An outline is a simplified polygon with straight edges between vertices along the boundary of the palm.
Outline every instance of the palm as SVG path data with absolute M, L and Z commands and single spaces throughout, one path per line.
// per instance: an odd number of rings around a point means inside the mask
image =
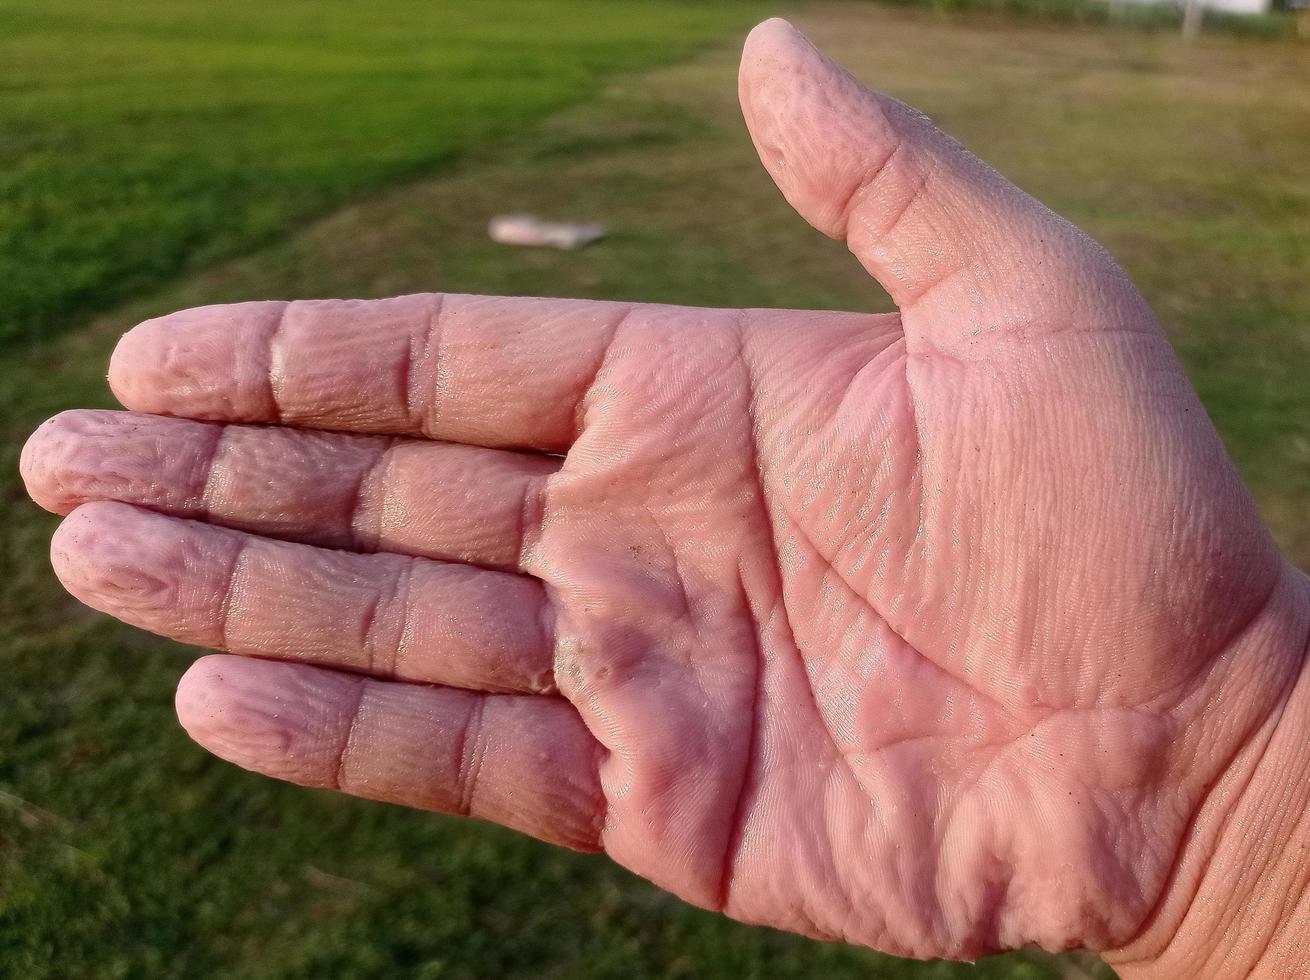
M 564 644 L 556 667 L 563 692 L 609 732 L 607 849 L 636 870 L 692 899 L 761 922 L 918 953 L 976 952 L 1036 938 L 1058 946 L 1077 940 L 1111 941 L 1137 921 L 1165 872 L 1188 796 L 1166 749 L 1187 721 L 1170 713 L 1194 693 L 1186 686 L 1268 594 L 1277 564 L 1249 571 L 1250 519 L 1217 494 L 1207 515 L 1177 501 L 1178 487 L 1205 481 L 1221 457 L 1171 359 L 1149 325 L 1106 339 L 1047 343 L 1039 363 L 961 365 L 909 359 L 899 318 L 763 312 L 740 314 L 671 310 L 622 315 L 587 407 L 584 433 L 553 484 L 528 569 L 557 589 Z M 1080 471 L 1105 455 L 1141 462 L 1113 481 L 1089 483 Z M 1215 547 L 1236 556 L 1217 597 L 1218 565 L 1198 550 Z M 1070 630 L 1068 611 L 1091 592 L 1097 616 Z M 1087 376 L 1104 378 L 1096 419 L 1085 413 Z M 647 357 L 650 333 L 677 353 L 677 365 Z M 1013 911 L 996 898 L 1009 887 L 1035 893 Z M 1041 815 L 1016 838 L 1016 801 Z M 1164 602 L 1144 621 L 1141 592 L 1155 588 Z M 889 879 L 908 883 L 891 900 L 869 903 Z M 1077 875 L 1078 889 L 1048 873 L 1053 861 Z M 1123 377 L 1120 364 L 1144 361 L 1144 377 Z M 938 873 L 947 846 L 962 867 Z M 1026 473 L 1024 453 L 1040 455 L 1044 465 Z M 1159 584 L 1156 568 L 1184 569 Z
M 202 660 L 179 691 L 179 710 L 193 734 L 223 756 L 273 775 L 415 805 L 488 817 L 570 846 L 595 847 L 687 899 L 750 920 L 920 955 L 969 955 L 1028 942 L 1106 947 L 1129 940 L 1156 903 L 1198 799 L 1275 697 L 1281 674 L 1230 662 L 1226 651 L 1290 596 L 1282 566 L 1149 312 L 1105 255 L 902 108 L 863 92 L 788 31 L 765 27 L 743 67 L 743 102 L 762 157 L 796 207 L 823 230 L 842 235 L 902 307 L 899 316 L 687 309 L 468 297 L 410 297 L 370 304 L 259 304 L 204 310 L 138 328 L 117 352 L 111 378 L 126 407 L 159 415 L 292 426 L 274 429 L 102 413 L 74 413 L 37 434 L 23 461 L 34 496 L 62 513 L 93 499 L 146 505 L 171 517 L 109 503 L 78 508 L 53 549 L 62 578 L 78 596 L 127 620 L 211 648 L 345 668 L 387 680 L 265 661 Z M 1222 727 L 1207 710 L 1235 701 Z M 971 231 L 973 211 L 996 218 Z

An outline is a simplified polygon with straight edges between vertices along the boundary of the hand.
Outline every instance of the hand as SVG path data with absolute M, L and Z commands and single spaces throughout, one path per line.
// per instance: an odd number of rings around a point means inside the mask
M 1027 943 L 1112 949 L 1180 922 L 1167 906 L 1215 785 L 1251 775 L 1245 748 L 1267 741 L 1301 668 L 1310 616 L 1304 579 L 1280 558 L 1149 309 L 1108 255 L 901 104 L 865 90 L 781 21 L 754 31 L 742 60 L 741 103 L 762 160 L 790 202 L 818 229 L 841 238 L 899 306 L 899 315 L 704 309 L 444 295 L 365 302 L 251 303 L 189 311 L 137 326 L 115 351 L 109 381 L 129 413 L 66 412 L 33 436 L 22 461 L 32 497 L 67 518 L 52 544 L 55 570 L 74 596 L 129 623 L 232 655 L 199 660 L 178 688 L 178 716 L 201 745 L 247 768 L 300 783 L 499 822 L 566 846 L 598 850 L 689 901 L 749 921 L 917 956 L 970 957 Z

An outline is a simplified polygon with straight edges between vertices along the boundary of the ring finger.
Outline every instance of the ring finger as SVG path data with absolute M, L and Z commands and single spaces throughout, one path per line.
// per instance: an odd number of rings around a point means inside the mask
M 84 603 L 129 623 L 178 640 L 213 649 L 284 660 L 298 660 L 390 678 L 497 692 L 547 693 L 553 691 L 553 614 L 541 583 L 526 576 L 394 554 L 358 554 L 286 542 L 160 514 L 120 503 L 95 501 L 78 508 L 59 527 L 52 542 L 52 563 L 65 588 Z

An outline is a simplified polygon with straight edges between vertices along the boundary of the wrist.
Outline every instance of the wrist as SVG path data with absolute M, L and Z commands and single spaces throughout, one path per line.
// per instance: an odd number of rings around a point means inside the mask
M 1105 956 L 1125 980 L 1204 977 L 1208 980 L 1310 976 L 1310 769 L 1310 669 L 1307 665 L 1307 646 L 1310 641 L 1310 580 L 1290 566 L 1278 591 L 1233 652 L 1234 663 L 1247 662 L 1246 682 L 1275 686 L 1272 707 L 1240 742 L 1240 748 L 1206 795 L 1181 846 L 1174 874 L 1152 917 L 1132 944 Z

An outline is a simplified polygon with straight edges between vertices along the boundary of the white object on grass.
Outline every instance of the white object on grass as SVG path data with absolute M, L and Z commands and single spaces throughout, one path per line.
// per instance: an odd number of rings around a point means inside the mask
M 489 226 L 489 235 L 494 241 L 505 244 L 525 246 L 547 246 L 565 249 L 575 249 L 604 237 L 606 232 L 602 225 L 587 223 L 545 222 L 527 214 L 497 216 L 491 219 Z

